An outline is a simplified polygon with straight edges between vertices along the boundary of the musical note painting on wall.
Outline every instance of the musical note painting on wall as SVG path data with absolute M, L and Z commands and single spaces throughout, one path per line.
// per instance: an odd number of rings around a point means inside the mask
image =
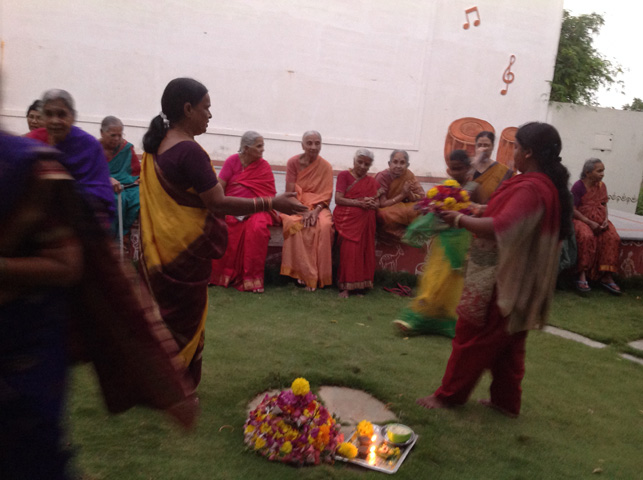
M 466 21 L 467 22 L 463 24 L 463 29 L 469 29 L 470 25 L 470 23 L 469 14 L 473 14 L 474 12 L 477 17 L 472 24 L 477 27 L 481 24 L 480 15 L 477 6 L 475 6 L 465 10 Z

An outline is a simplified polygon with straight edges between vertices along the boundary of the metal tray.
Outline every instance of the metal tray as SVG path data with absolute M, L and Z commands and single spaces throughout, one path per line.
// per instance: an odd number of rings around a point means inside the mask
M 405 444 L 401 445 L 391 444 L 383 434 L 385 431 L 385 426 L 374 425 L 374 434 L 378 437 L 374 443 L 377 448 L 383 443 L 396 446 L 401 450 L 400 456 L 393 461 L 382 458 L 376 455 L 374 459 L 370 461 L 368 457 L 365 459 L 360 458 L 348 459 L 337 454 L 334 459 L 348 463 L 358 465 L 365 468 L 389 474 L 396 473 L 417 441 L 418 435 L 413 432 L 411 438 Z M 358 446 L 357 435 L 355 430 L 346 441 Z

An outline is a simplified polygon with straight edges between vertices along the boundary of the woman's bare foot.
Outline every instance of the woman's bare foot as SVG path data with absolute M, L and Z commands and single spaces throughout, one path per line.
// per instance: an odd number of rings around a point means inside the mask
M 505 409 L 495 404 L 489 399 L 479 399 L 478 403 L 489 408 L 493 409 L 506 416 L 514 419 L 518 417 L 518 414 L 516 414 Z
M 263 288 L 260 288 L 252 290 L 253 293 L 264 293 L 264 289 Z
M 443 402 L 433 395 L 417 399 L 416 402 L 419 405 L 427 409 L 437 409 L 446 408 L 449 406 Z
M 315 287 L 310 287 L 306 286 L 305 289 L 305 290 L 309 292 L 313 292 L 317 290 L 316 289 Z
M 347 298 L 349 297 L 349 293 L 348 290 L 341 290 L 339 293 L 339 297 L 342 298 Z

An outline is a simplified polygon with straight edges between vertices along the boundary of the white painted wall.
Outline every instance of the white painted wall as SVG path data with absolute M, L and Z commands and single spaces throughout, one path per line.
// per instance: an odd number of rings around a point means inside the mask
M 572 183 L 579 179 L 583 164 L 588 158 L 598 158 L 602 160 L 606 169 L 604 181 L 607 188 L 610 200 L 608 204 L 609 208 L 634 214 L 643 176 L 643 112 L 624 111 L 612 109 L 575 106 L 568 104 L 552 103 L 547 120 L 559 130 L 563 143 L 562 160 L 571 173 Z
M 168 81 L 176 76 L 191 76 L 203 82 L 210 90 L 213 106 L 209 131 L 198 139 L 214 159 L 222 160 L 237 150 L 239 137 L 245 130 L 257 130 L 266 137 L 265 159 L 274 164 L 284 164 L 289 157 L 301 151 L 299 141 L 304 130 L 318 129 L 324 137 L 323 155 L 339 170 L 352 165 L 352 153 L 361 145 L 375 149 L 375 171 L 385 168 L 391 148 L 404 148 L 410 152 L 413 172 L 420 175 L 444 175 L 443 149 L 449 123 L 460 117 L 480 117 L 493 124 L 498 134 L 506 127 L 546 118 L 549 86 L 555 60 L 562 12 L 562 0 L 329 0 L 111 0 L 0 0 L 2 47 L 2 122 L 4 127 L 22 134 L 26 129 L 25 108 L 49 87 L 68 89 L 77 102 L 78 126 L 98 136 L 98 123 L 108 113 L 124 120 L 127 136 L 140 150 L 140 140 L 151 118 L 159 112 L 161 92 Z M 465 9 L 477 6 L 481 23 L 464 30 Z M 510 71 L 516 76 L 503 97 L 503 76 L 512 54 L 517 58 Z

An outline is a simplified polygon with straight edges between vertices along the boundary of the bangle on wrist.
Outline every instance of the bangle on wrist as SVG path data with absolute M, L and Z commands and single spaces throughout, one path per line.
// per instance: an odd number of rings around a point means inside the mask
M 256 198 L 253 198 L 254 212 L 255 213 L 257 213 L 257 207 Z
M 460 221 L 464 214 L 460 213 L 455 217 L 453 226 L 456 228 L 460 228 Z

